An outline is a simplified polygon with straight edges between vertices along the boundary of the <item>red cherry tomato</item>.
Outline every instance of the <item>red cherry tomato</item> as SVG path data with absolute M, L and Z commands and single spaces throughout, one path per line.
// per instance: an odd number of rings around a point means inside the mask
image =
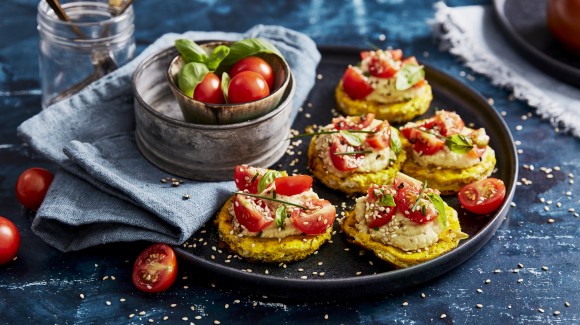
M 237 187 L 241 192 L 246 190 L 251 194 L 257 194 L 258 189 L 258 185 L 261 178 L 267 171 L 266 169 L 262 168 L 253 167 L 246 165 L 239 165 L 235 167 L 234 177 L 234 181 Z
M 460 134 L 464 127 L 464 122 L 461 117 L 457 114 L 453 112 L 445 111 L 438 111 L 433 119 L 433 121 L 438 128 L 441 134 L 446 137 L 456 134 Z
M 7 263 L 13 260 L 17 253 L 20 245 L 21 238 L 18 230 L 14 224 L 9 220 L 5 218 L 0 216 L 0 265 Z
M 394 199 L 396 195 L 396 190 L 391 187 L 380 187 L 374 184 L 368 188 L 367 193 L 367 197 L 366 201 L 373 204 L 372 212 L 370 214 L 368 220 L 368 227 L 373 228 L 381 227 L 391 221 L 397 209 L 397 206 L 387 206 L 382 204 L 382 200 L 383 200 L 385 196 L 390 195 Z
M 474 145 L 473 149 L 468 153 L 469 157 L 476 158 L 482 157 L 484 154 L 487 148 L 488 147 L 480 148 L 478 146 Z
M 332 122 L 334 126 L 337 130 L 359 130 L 363 129 L 367 127 L 372 123 L 375 118 L 375 114 L 371 113 L 367 113 L 366 115 L 362 116 L 351 116 L 347 118 L 341 117 L 333 118 Z
M 402 61 L 402 65 L 411 64 L 417 65 L 419 64 L 415 56 L 412 56 L 407 58 L 403 60 Z
M 343 76 L 343 88 L 345 92 L 350 98 L 355 99 L 362 99 L 369 95 L 373 91 L 373 87 L 366 81 L 362 75 L 357 72 L 353 67 L 348 67 Z
M 321 199 L 314 199 L 303 204 L 309 209 L 305 210 L 298 208 L 292 210 L 291 218 L 297 228 L 308 235 L 315 235 L 324 233 L 333 223 L 336 216 L 336 208 L 329 201 Z
M 343 139 L 337 136 L 331 145 L 330 150 L 330 157 L 333 164 L 338 170 L 343 171 L 351 171 L 357 168 L 361 165 L 364 158 L 364 154 L 351 154 L 347 152 L 360 151 L 360 147 L 355 147 L 351 146 Z M 348 154 L 341 154 L 346 153 Z
M 436 136 L 412 127 L 401 129 L 402 134 L 406 137 L 413 146 L 413 150 L 423 155 L 432 155 L 442 149 L 445 145 L 445 141 L 437 137 Z
M 220 78 L 215 74 L 213 72 L 209 72 L 204 78 L 201 83 L 196 86 L 193 97 L 196 100 L 207 103 L 220 104 L 225 103 L 225 99 L 222 91 Z
M 370 60 L 368 68 L 371 75 L 380 78 L 391 78 L 397 73 L 398 69 L 396 66 L 392 65 L 390 61 L 383 57 L 375 55 L 370 58 Z
M 459 191 L 458 196 L 459 201 L 462 206 L 469 211 L 478 214 L 488 214 L 498 209 L 504 200 L 506 192 L 506 189 L 503 181 L 495 178 L 489 178 L 480 180 L 465 186 Z
M 16 186 L 16 194 L 18 199 L 24 207 L 33 210 L 37 210 L 42 203 L 53 179 L 54 175 L 46 169 L 40 168 L 31 168 L 24 171 L 18 178 Z
M 270 208 L 264 203 L 264 201 L 258 198 L 241 195 L 235 195 L 233 205 L 234 203 L 234 213 L 238 222 L 250 232 L 258 232 L 274 221 Z
M 377 133 L 369 134 L 366 138 L 366 142 L 372 147 L 379 150 L 384 149 L 390 147 L 390 143 L 391 129 L 389 123 L 385 120 L 372 131 Z
M 272 67 L 263 59 L 259 57 L 255 56 L 251 56 L 242 59 L 235 63 L 230 70 L 229 74 L 232 78 L 241 72 L 246 71 L 252 71 L 257 73 L 261 75 L 267 83 L 270 90 L 272 90 L 274 86 L 274 75 Z
M 159 292 L 167 290 L 175 281 L 177 274 L 177 259 L 171 247 L 162 243 L 158 243 L 152 245 L 147 248 L 139 255 L 134 264 L 132 275 L 132 280 L 135 286 L 140 290 L 146 292 Z
M 231 79 L 228 90 L 228 98 L 230 103 L 245 103 L 261 99 L 269 95 L 270 91 L 267 83 L 261 75 L 252 71 L 244 71 L 239 73 Z
M 275 181 L 276 192 L 281 195 L 289 196 L 299 194 L 308 190 L 312 187 L 313 179 L 311 176 L 305 175 L 296 175 L 294 176 L 284 176 L 276 178 Z
M 576 0 L 549 0 L 547 3 L 547 23 L 550 30 L 559 42 L 567 48 L 573 53 L 580 56 L 580 23 L 580 1 Z
M 398 61 L 402 59 L 403 55 L 403 53 L 401 49 L 394 49 L 389 51 L 393 60 Z
M 403 176 L 399 173 L 395 178 L 394 182 L 397 192 L 395 199 L 398 211 L 402 212 L 408 219 L 417 223 L 426 223 L 438 218 L 438 213 L 434 205 L 423 194 L 421 198 L 418 197 L 421 191 L 421 184 L 412 178 Z M 419 204 L 415 204 L 417 200 L 419 200 Z

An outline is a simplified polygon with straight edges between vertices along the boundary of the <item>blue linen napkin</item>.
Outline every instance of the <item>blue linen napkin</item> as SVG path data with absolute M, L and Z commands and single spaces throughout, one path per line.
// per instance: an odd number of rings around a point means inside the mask
M 291 66 L 297 87 L 294 99 L 293 120 L 315 82 L 316 68 L 320 60 L 320 55 L 314 42 L 306 35 L 278 26 L 257 25 L 244 34 L 216 32 L 189 32 L 182 34 L 165 34 L 148 47 L 136 58 L 126 65 L 95 82 L 74 96 L 53 105 L 23 123 L 18 129 L 18 135 L 36 150 L 61 167 L 57 173 L 44 201 L 32 223 L 33 232 L 51 245 L 62 251 L 73 251 L 105 243 L 142 240 L 161 242 L 176 245 L 182 243 L 211 218 L 235 188 L 234 182 L 199 182 L 186 180 L 179 187 L 173 187 L 168 183 L 162 183 L 161 179 L 172 177 L 149 163 L 138 151 L 134 137 L 135 126 L 131 82 L 132 74 L 139 63 L 149 55 L 171 46 L 177 38 L 186 38 L 197 40 L 234 40 L 257 37 L 267 39 L 279 49 Z M 191 195 L 191 199 L 182 199 L 185 194 Z

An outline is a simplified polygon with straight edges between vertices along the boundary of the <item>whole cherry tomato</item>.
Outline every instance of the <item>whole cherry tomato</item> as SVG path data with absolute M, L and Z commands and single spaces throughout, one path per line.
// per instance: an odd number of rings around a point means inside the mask
M 245 103 L 261 99 L 269 95 L 270 91 L 267 83 L 261 75 L 252 71 L 244 71 L 239 73 L 231 79 L 228 89 L 228 98 L 230 103 Z
M 222 91 L 220 78 L 215 74 L 213 72 L 209 72 L 204 78 L 201 83 L 196 86 L 193 97 L 196 100 L 207 103 L 220 104 L 225 103 L 225 99 Z
M 16 195 L 21 204 L 27 208 L 32 210 L 36 210 L 39 208 L 43 201 L 54 176 L 50 171 L 42 168 L 31 168 L 24 171 L 18 178 L 16 186 Z
M 240 60 L 233 65 L 229 72 L 230 77 L 232 78 L 241 72 L 246 71 L 252 71 L 257 73 L 261 75 L 267 83 L 270 90 L 272 90 L 274 86 L 274 73 L 272 67 L 263 59 L 259 57 L 255 56 L 250 56 Z
M 17 253 L 20 245 L 20 235 L 18 230 L 14 224 L 9 220 L 5 218 L 0 216 L 0 265 L 7 263 L 13 260 Z

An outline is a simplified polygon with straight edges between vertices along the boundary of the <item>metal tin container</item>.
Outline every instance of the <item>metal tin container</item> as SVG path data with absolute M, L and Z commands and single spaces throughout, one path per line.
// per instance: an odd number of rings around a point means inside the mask
M 133 86 L 136 124 L 136 140 L 138 148 L 146 159 L 159 168 L 180 177 L 196 180 L 224 180 L 233 179 L 235 165 L 246 164 L 259 167 L 267 167 L 273 164 L 283 156 L 289 143 L 288 139 L 290 134 L 292 103 L 295 90 L 294 80 L 291 75 L 290 83 L 279 106 L 267 114 L 258 118 L 239 123 L 224 125 L 215 125 L 195 124 L 184 121 L 180 108 L 169 87 L 166 77 L 166 71 L 171 61 L 177 54 L 176 48 L 172 47 L 147 57 L 138 67 L 133 75 L 132 88 Z

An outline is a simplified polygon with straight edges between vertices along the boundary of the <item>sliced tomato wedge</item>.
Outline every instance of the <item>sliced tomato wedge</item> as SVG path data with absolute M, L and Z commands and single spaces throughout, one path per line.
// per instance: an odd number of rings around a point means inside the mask
M 398 68 L 391 63 L 387 58 L 377 55 L 373 55 L 370 59 L 368 67 L 369 73 L 373 76 L 380 78 L 390 78 L 394 76 L 398 72 Z
M 234 177 L 234 181 L 237 187 L 241 191 L 247 191 L 252 194 L 257 194 L 258 186 L 260 179 L 267 171 L 267 169 L 248 166 L 249 165 L 239 165 L 235 167 Z
M 422 184 L 416 180 L 408 176 L 402 174 L 398 174 L 395 178 L 394 183 L 397 192 L 395 197 L 395 201 L 398 210 L 407 218 L 417 223 L 426 223 L 438 218 L 438 212 L 434 205 L 423 194 L 421 198 L 418 197 L 421 192 Z M 426 192 L 433 192 L 433 190 L 429 190 Z M 419 198 L 419 203 L 415 203 Z
M 304 233 L 310 235 L 316 235 L 324 233 L 328 228 L 332 226 L 336 216 L 336 208 L 329 201 L 321 199 L 314 199 L 305 203 L 304 206 L 308 209 L 306 210 L 299 208 L 292 209 L 291 218 L 295 226 Z
M 403 55 L 403 53 L 401 49 L 394 49 L 387 52 L 390 52 L 392 58 L 396 61 L 400 61 L 402 59 Z
M 387 148 L 390 146 L 391 129 L 389 123 L 385 120 L 372 131 L 376 132 L 368 135 L 365 140 L 370 146 L 374 148 L 379 150 Z
M 345 92 L 350 98 L 355 99 L 362 99 L 369 95 L 373 91 L 373 87 L 367 82 L 363 76 L 356 71 L 353 67 L 348 67 L 343 76 L 343 88 Z
M 353 152 L 361 151 L 361 147 L 354 147 L 350 145 L 341 137 L 335 137 L 331 145 L 329 154 L 333 164 L 338 170 L 343 171 L 351 171 L 357 168 L 361 165 L 364 158 L 364 154 L 356 153 L 348 153 Z
M 436 153 L 440 150 L 445 146 L 445 141 L 439 138 L 432 134 L 417 129 L 413 127 L 409 127 L 401 129 L 402 134 L 406 137 L 413 146 L 413 150 L 423 155 L 432 155 Z
M 419 65 L 419 64 L 415 56 L 412 56 L 407 58 L 403 60 L 402 61 L 402 65 L 410 64 Z
M 495 178 L 488 178 L 474 182 L 465 186 L 459 191 L 458 196 L 459 201 L 462 206 L 469 211 L 478 214 L 488 214 L 498 209 L 504 200 L 506 192 L 505 185 L 502 180 Z
M 342 117 L 333 118 L 332 122 L 334 126 L 337 130 L 359 130 L 363 129 L 367 127 L 374 121 L 375 117 L 375 113 L 369 113 L 359 116 Z
M 394 199 L 396 195 L 396 190 L 390 186 L 388 187 L 384 186 L 380 187 L 374 183 L 368 188 L 367 193 L 367 197 L 366 201 L 373 204 L 373 207 L 369 214 L 368 221 L 368 227 L 373 228 L 381 227 L 391 221 L 394 215 L 397 210 L 396 206 L 390 206 L 385 204 L 386 200 L 385 196 L 390 196 L 390 198 Z
M 464 128 L 464 122 L 460 116 L 456 113 L 442 110 L 436 112 L 436 114 L 433 119 L 434 123 L 438 127 L 440 134 L 446 137 L 456 134 L 460 134 Z
M 276 192 L 281 195 L 291 196 L 299 194 L 304 192 L 308 190 L 312 187 L 313 179 L 310 175 L 295 175 L 293 176 L 283 176 L 275 179 Z
M 275 220 L 270 209 L 264 201 L 258 198 L 237 194 L 234 198 L 234 213 L 237 221 L 249 231 L 252 232 L 257 232 L 266 227 Z
M 175 281 L 177 274 L 177 259 L 171 247 L 162 243 L 158 243 L 150 246 L 141 253 L 135 261 L 132 273 L 132 280 L 135 286 L 140 290 L 146 292 L 159 292 L 167 290 Z

